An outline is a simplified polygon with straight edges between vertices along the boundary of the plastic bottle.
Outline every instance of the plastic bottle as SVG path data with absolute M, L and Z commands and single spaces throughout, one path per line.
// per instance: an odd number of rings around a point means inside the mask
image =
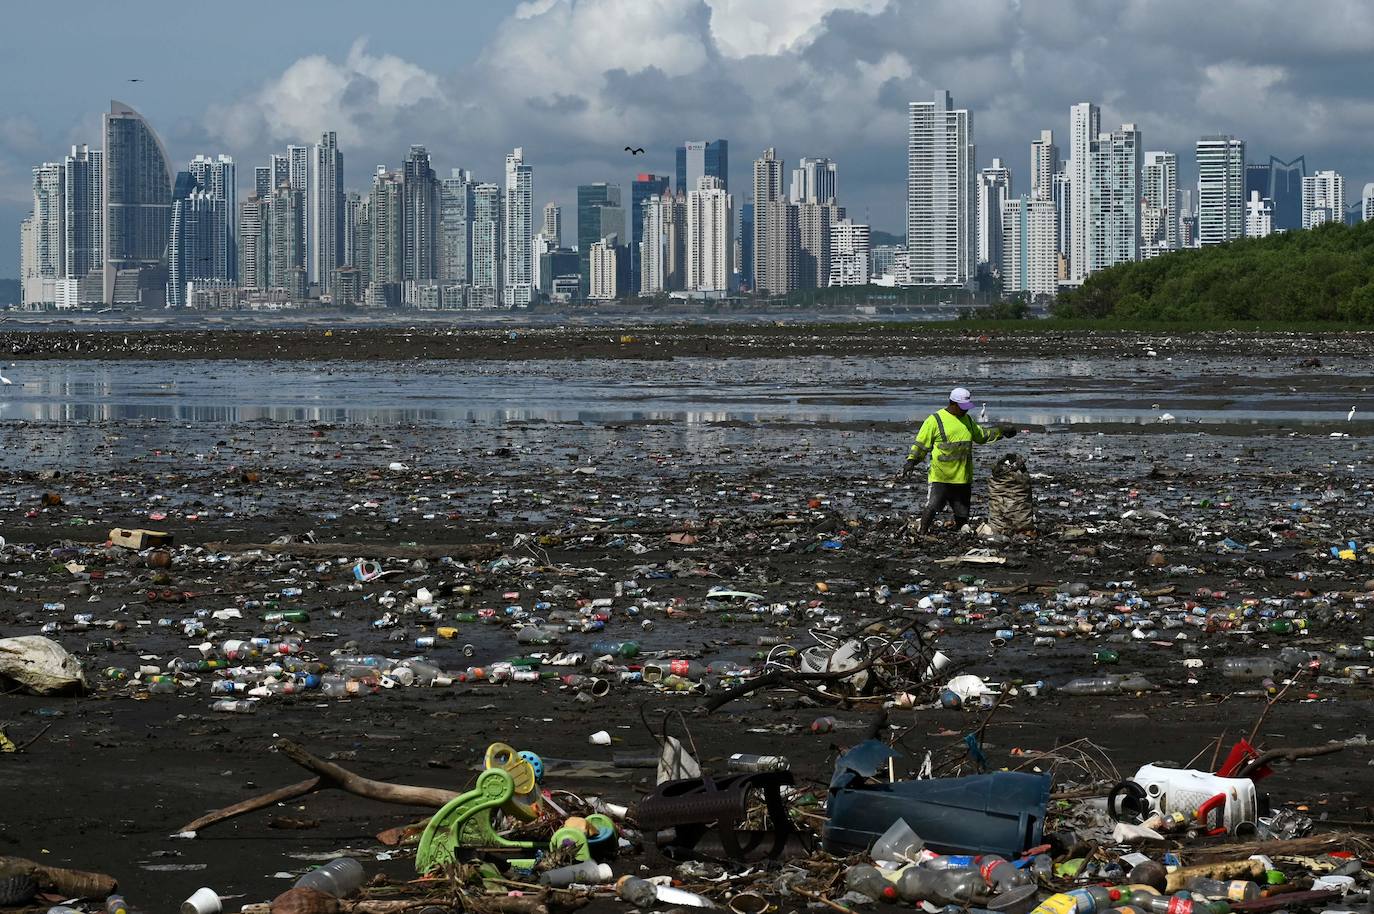
M 898 886 L 886 877 L 880 869 L 870 865 L 858 865 L 849 868 L 845 875 L 846 889 L 880 901 L 893 902 L 899 898 Z
M 127 903 L 122 895 L 115 894 L 108 897 L 105 904 L 106 914 L 129 914 Z
M 1135 902 L 1151 914 L 1222 914 L 1229 909 L 1223 904 L 1205 902 L 1175 895 L 1158 895 L 1146 897 L 1136 896 Z
M 1239 903 L 1254 900 L 1260 897 L 1261 890 L 1258 884 L 1247 880 L 1233 880 L 1225 881 L 1202 877 L 1198 877 L 1188 881 L 1186 886 L 1193 895 Z
M 220 700 L 215 702 L 211 706 L 211 710 L 218 712 L 231 713 L 254 713 L 257 708 L 257 703 L 249 700 Z
M 902 900 L 910 902 L 929 901 L 945 904 L 965 905 L 984 900 L 989 896 L 988 886 L 979 870 L 972 868 L 931 869 L 916 865 L 910 865 L 902 869 L 897 879 L 898 894 Z
M 727 760 L 727 765 L 731 770 L 752 773 L 785 771 L 790 769 L 790 761 L 782 756 L 737 753 L 730 756 Z
M 986 883 L 998 894 L 1016 887 L 1032 884 L 1033 878 L 1024 871 L 1018 869 L 1003 857 L 996 855 L 985 855 L 978 859 L 979 870 Z
M 344 898 L 356 892 L 362 885 L 365 876 L 363 866 L 354 858 L 342 857 L 331 861 L 301 876 L 295 883 L 294 887 L 314 889 L 336 898 Z
M 592 643 L 592 652 L 599 656 L 608 656 L 624 658 L 631 658 L 637 656 L 639 652 L 639 644 L 634 641 L 619 642 L 619 641 L 599 640 Z
M 1119 662 L 1119 655 L 1117 651 L 1109 649 L 1103 648 L 1094 651 L 1092 655 L 1094 662 L 1099 664 L 1110 665 L 1115 664 Z
M 1273 657 L 1256 657 L 1252 658 L 1224 658 L 1220 667 L 1223 677 L 1234 679 L 1252 679 L 1275 678 L 1287 672 L 1288 665 Z
M 1084 677 L 1073 680 L 1059 688 L 1060 692 L 1070 695 L 1083 695 L 1087 696 L 1102 695 L 1113 695 L 1121 692 L 1121 677 L 1113 675 L 1096 677 Z
M 565 888 L 574 884 L 602 884 L 610 882 L 613 877 L 611 868 L 606 864 L 593 861 L 584 861 L 579 863 L 548 870 L 540 875 L 540 884 L 556 888 Z

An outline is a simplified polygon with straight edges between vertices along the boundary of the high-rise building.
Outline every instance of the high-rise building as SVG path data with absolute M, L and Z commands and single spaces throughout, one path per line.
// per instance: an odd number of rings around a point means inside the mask
M 1003 207 L 1012 194 L 1012 175 L 1010 169 L 998 158 L 994 158 L 990 167 L 982 169 L 978 176 L 977 197 L 978 237 L 978 266 L 999 273 L 1003 265 L 1002 251 L 1003 235 L 1001 223 Z
M 752 287 L 754 272 L 755 206 L 753 202 L 745 202 L 740 207 L 740 257 L 739 272 L 741 281 L 744 285 Z
M 687 194 L 687 266 L 686 287 L 689 291 L 720 293 L 729 292 L 732 272 L 733 197 L 725 191 L 722 180 L 713 176 L 702 176 L 696 189 Z
M 42 283 L 37 277 L 37 255 L 35 239 L 33 214 L 31 213 L 21 220 L 20 229 L 20 262 L 21 304 L 28 305 L 41 303 Z M 36 293 L 36 297 L 31 297 L 31 293 Z
M 223 188 L 215 189 L 202 185 L 194 172 L 178 172 L 173 191 L 169 236 L 167 304 L 172 307 L 188 306 L 188 283 L 213 282 L 223 285 L 229 285 L 227 233 L 229 222 L 224 213 L 226 203 Z M 209 179 L 210 171 L 202 166 L 198 170 Z M 204 159 L 198 159 L 192 166 L 204 165 Z
M 1332 170 L 1323 170 L 1302 179 L 1302 228 L 1309 229 L 1328 223 L 1343 223 L 1345 216 L 1344 183 L 1342 175 Z
M 1374 182 L 1364 184 L 1361 195 L 1361 222 L 1367 222 L 1374 221 Z
M 405 280 L 405 244 L 406 228 L 404 216 L 405 202 L 404 178 L 401 174 L 379 167 L 374 175 L 368 209 L 370 245 L 369 287 L 378 288 L 398 285 Z M 372 295 L 374 300 L 382 296 Z
M 371 284 L 374 250 L 374 238 L 372 218 L 372 195 L 370 191 L 367 195 L 362 195 L 353 212 L 352 230 L 354 235 L 355 265 L 359 272 L 358 284 L 364 295 Z
M 494 307 L 501 301 L 499 296 L 501 272 L 500 249 L 502 237 L 501 224 L 501 188 L 493 183 L 479 183 L 473 187 L 472 266 L 472 286 L 478 307 Z
M 831 227 L 829 287 L 868 285 L 872 275 L 871 254 L 871 230 L 869 225 L 855 223 L 850 219 L 839 219 Z
M 1259 190 L 1250 190 L 1246 206 L 1246 224 L 1245 233 L 1247 237 L 1259 238 L 1266 237 L 1273 232 L 1273 204 L 1271 200 L 1261 197 Z
M 1252 192 L 1257 192 L 1260 199 L 1268 198 L 1271 190 L 1273 172 L 1269 163 L 1247 163 L 1245 167 L 1245 198 L 1247 202 L 1247 211 Z
M 701 177 L 709 175 L 720 179 L 724 188 L 728 193 L 728 142 L 722 138 L 712 142 L 700 141 L 688 141 L 676 149 L 676 190 L 684 195 L 696 188 Z
M 403 214 L 403 257 L 402 280 L 424 283 L 434 282 L 437 278 L 438 224 L 438 182 L 426 148 L 421 145 L 412 145 L 403 165 L 402 178 L 404 191 Z
M 589 246 L 588 255 L 589 272 L 588 276 L 589 290 L 587 298 L 593 301 L 609 301 L 618 298 L 622 291 L 619 287 L 618 280 L 620 272 L 618 260 L 622 250 L 618 243 L 618 236 L 613 233 L 594 242 Z
M 360 248 L 357 230 L 360 208 L 363 204 L 363 198 L 357 191 L 349 191 L 344 194 L 344 207 L 342 215 L 343 228 L 342 232 L 343 246 L 340 256 L 340 266 L 361 267 L 359 253 Z
M 800 240 L 799 207 L 780 196 L 768 201 L 765 211 L 766 232 L 762 247 L 755 251 L 763 254 L 762 260 L 766 267 L 766 272 L 762 279 L 762 289 L 772 295 L 786 295 L 799 289 L 800 257 Z
M 1307 174 L 1304 155 L 1286 162 L 1272 155 L 1269 161 L 1269 188 L 1261 196 L 1270 198 L 1274 204 L 1273 228 L 1277 231 L 1293 231 L 1303 228 L 1302 183 Z
M 325 292 L 332 294 L 334 290 L 335 270 L 347 261 L 344 257 L 344 167 L 342 154 L 338 149 L 336 132 L 328 131 L 322 133 L 320 142 L 313 149 L 308 236 L 314 239 L 311 250 L 313 256 L 309 271 L 310 282 L 320 284 Z
M 541 233 L 551 239 L 555 249 L 562 247 L 562 229 L 561 206 L 550 201 L 544 207 Z
M 1132 124 L 1124 124 L 1119 130 L 1101 134 L 1090 146 L 1090 213 L 1088 255 L 1089 271 L 1094 272 L 1119 264 L 1139 260 L 1143 154 L 1140 131 Z
M 266 199 L 270 194 L 273 187 L 272 174 L 272 166 L 256 166 L 254 170 L 254 195 L 262 199 Z
M 796 204 L 824 204 L 837 200 L 837 165 L 828 158 L 808 158 L 804 157 L 799 160 L 796 168 L 792 170 L 789 202 Z
M 103 116 L 103 137 L 102 194 L 105 210 L 103 225 L 103 301 L 107 305 L 140 301 L 145 305 L 159 306 L 164 303 L 172 184 L 166 151 L 161 141 L 142 116 L 128 106 L 112 100 L 109 113 Z
M 798 224 L 798 271 L 797 280 L 798 288 L 824 288 L 828 284 L 831 271 L 831 256 L 832 226 L 845 217 L 845 209 L 837 205 L 832 197 L 826 202 L 804 202 L 796 205 Z
M 639 256 L 640 272 L 638 287 L 641 295 L 655 295 L 666 291 L 666 252 L 667 228 L 664 217 L 670 215 L 671 196 L 665 192 L 647 199 L 643 202 L 640 230 Z
M 972 114 L 966 109 L 955 109 L 949 91 L 938 91 L 931 102 L 909 102 L 907 201 L 906 223 L 911 283 L 927 285 L 968 285 L 975 278 L 977 249 L 975 153 Z
M 669 188 L 669 177 L 640 172 L 632 182 L 631 205 L 630 242 L 628 249 L 630 278 L 630 294 L 639 293 L 642 273 L 640 261 L 644 222 L 644 207 L 647 200 L 659 197 Z
M 473 181 L 471 172 L 461 169 L 452 169 L 450 177 L 440 180 L 439 231 L 440 238 L 439 281 L 446 284 L 472 284 L 472 271 Z
M 1141 259 L 1147 259 L 1178 249 L 1178 214 L 1177 157 L 1175 153 L 1162 151 L 1145 152 L 1142 183 L 1141 222 Z
M 202 280 L 219 280 L 226 281 L 238 275 L 237 258 L 237 230 L 238 202 L 236 165 L 232 157 L 222 154 L 215 158 L 203 155 L 196 156 L 190 163 L 189 170 L 196 180 L 198 190 L 224 202 L 221 217 L 226 221 L 222 233 L 217 232 L 215 237 L 223 237 L 224 249 L 222 259 L 216 254 L 216 269 L 213 275 L 193 277 Z M 205 209 L 212 208 L 201 202 L 196 202 L 193 208 L 198 218 Z
M 1001 223 L 1003 232 L 1001 277 L 1004 291 L 1010 293 L 1023 293 L 1035 296 L 1056 294 L 1058 281 L 1058 245 L 1057 214 L 1054 201 L 1047 197 L 1022 196 L 1004 202 Z
M 532 239 L 533 235 L 533 167 L 523 161 L 523 147 L 516 147 L 505 158 L 505 185 L 503 198 L 502 301 L 506 307 L 527 307 L 534 299 Z
M 291 157 L 281 154 L 271 154 L 269 160 L 269 166 L 271 173 L 271 189 L 273 190 L 285 183 L 291 183 Z
M 314 259 L 315 240 L 310 235 L 310 221 L 309 214 L 314 206 L 314 190 L 311 177 L 313 155 L 311 146 L 290 144 L 287 148 L 286 156 L 289 182 L 291 187 L 301 192 L 306 215 L 302 223 L 302 248 L 305 252 L 307 281 L 313 281 L 311 270 Z
M 69 279 L 82 279 L 101 268 L 103 253 L 102 249 L 103 219 L 102 177 L 103 157 L 101 152 L 82 145 L 72 147 L 64 163 L 64 261 L 63 276 Z
M 63 278 L 66 262 L 64 245 L 66 240 L 64 195 L 66 182 L 64 164 L 60 162 L 49 162 L 33 168 L 33 195 L 32 224 L 34 255 L 26 281 L 31 283 L 24 296 L 27 303 L 55 304 L 57 299 L 57 281 Z
M 1031 143 L 1031 169 L 1030 196 L 1037 199 L 1053 199 L 1053 177 L 1060 171 L 1059 150 L 1054 141 L 1052 130 L 1041 130 L 1040 139 Z
M 267 232 L 269 247 L 267 258 L 268 288 L 285 292 L 291 301 L 304 300 L 307 288 L 306 250 L 303 241 L 305 234 L 303 226 L 306 221 L 305 192 L 288 183 L 277 188 L 270 201 Z
M 1072 176 L 1070 172 L 1061 170 L 1052 179 L 1052 196 L 1055 206 L 1057 226 L 1057 249 L 1064 267 L 1059 278 L 1066 280 L 1069 278 L 1068 260 L 1071 255 L 1072 245 L 1071 235 L 1072 225 Z
M 1068 238 L 1070 246 L 1068 253 L 1069 280 L 1080 283 L 1090 271 L 1089 245 L 1091 164 L 1091 145 L 1100 135 L 1100 111 L 1097 105 L 1085 102 L 1072 106 L 1070 112 L 1070 140 L 1068 170 L 1070 176 L 1069 199 L 1070 216 Z
M 1245 177 L 1245 142 L 1232 136 L 1212 135 L 1202 137 L 1197 143 L 1196 149 L 1198 172 L 1198 243 L 1203 246 L 1225 243 L 1242 237 L 1244 233 L 1245 203 L 1244 195 Z
M 598 182 L 591 184 L 579 185 L 577 189 L 577 205 L 578 223 L 577 232 L 582 298 L 588 297 L 590 290 L 590 257 L 591 245 L 612 234 L 623 238 L 623 210 L 621 206 L 621 186 Z
M 768 285 L 769 266 L 767 241 L 769 204 L 783 198 L 783 184 L 784 162 L 777 157 L 775 149 L 770 146 L 753 165 L 753 198 L 751 211 L 753 216 L 752 271 L 751 283 L 755 291 L 773 291 Z M 785 269 L 778 275 L 787 275 Z
M 270 231 L 270 198 L 253 194 L 240 204 L 238 223 L 238 284 L 245 289 L 262 290 L 270 288 L 268 280 L 270 272 L 269 255 L 271 248 Z

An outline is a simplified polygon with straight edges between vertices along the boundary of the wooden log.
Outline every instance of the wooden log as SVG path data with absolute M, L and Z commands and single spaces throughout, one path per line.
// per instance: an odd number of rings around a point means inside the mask
M 101 873 L 47 866 L 25 858 L 0 855 L 0 877 L 27 876 L 33 878 L 41 890 L 49 891 L 66 898 L 104 898 L 114 893 L 118 883 L 113 877 Z
M 320 789 L 322 785 L 322 779 L 318 776 L 257 796 L 247 799 L 207 814 L 188 823 L 180 828 L 177 832 L 197 832 L 210 825 L 219 823 L 247 813 L 306 795 Z
M 1229 861 L 1183 867 L 1168 874 L 1166 892 L 1170 894 L 1182 890 L 1191 879 L 1202 877 L 1225 880 L 1236 879 L 1254 879 L 1263 876 L 1265 872 L 1264 864 L 1258 860 L 1240 859 Z
M 277 748 L 292 761 L 317 775 L 325 782 L 325 786 L 335 787 L 364 798 L 395 804 L 439 808 L 460 795 L 461 791 L 397 784 L 367 778 L 349 771 L 335 764 L 316 757 L 294 742 L 284 739 L 277 742 Z

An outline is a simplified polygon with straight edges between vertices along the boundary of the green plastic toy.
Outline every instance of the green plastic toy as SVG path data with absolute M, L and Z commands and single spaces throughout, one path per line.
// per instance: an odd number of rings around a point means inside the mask
M 497 833 L 492 821 L 493 813 L 510 804 L 515 794 L 514 778 L 504 768 L 494 767 L 483 771 L 478 777 L 474 788 L 450 801 L 431 818 L 421 837 L 416 856 L 416 871 L 423 876 L 457 861 L 458 848 L 494 848 L 533 849 L 536 845 L 532 842 L 508 840 Z

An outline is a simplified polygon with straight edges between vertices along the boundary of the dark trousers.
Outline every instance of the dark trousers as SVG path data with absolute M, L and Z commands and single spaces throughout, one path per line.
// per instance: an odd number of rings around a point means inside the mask
M 962 528 L 968 521 L 970 516 L 972 487 L 971 483 L 957 484 L 931 482 L 929 486 L 928 498 L 920 522 L 920 532 L 925 533 L 929 531 L 935 516 L 941 512 L 945 506 L 949 506 L 954 516 L 956 530 Z

